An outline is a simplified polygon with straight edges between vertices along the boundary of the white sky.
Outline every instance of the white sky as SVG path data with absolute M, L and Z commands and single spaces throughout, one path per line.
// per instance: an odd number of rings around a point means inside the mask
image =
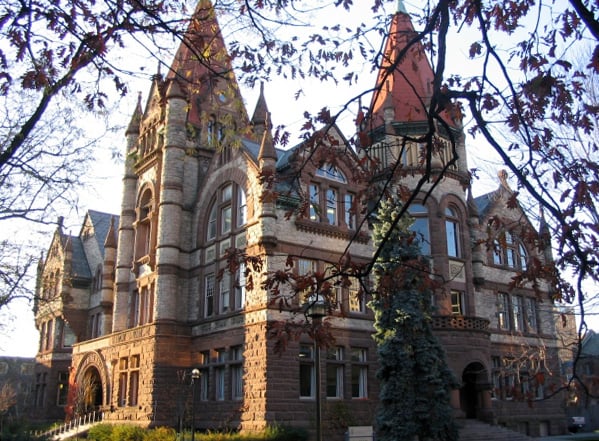
M 294 129 L 303 122 L 303 111 L 307 109 L 314 113 L 323 106 L 330 106 L 333 112 L 350 97 L 354 96 L 356 92 L 374 86 L 375 73 L 369 72 L 370 66 L 364 65 L 359 84 L 350 88 L 341 83 L 337 88 L 331 83 L 324 84 L 317 81 L 296 79 L 292 81 L 274 79 L 265 85 L 265 94 L 272 116 L 274 125 L 283 124 Z M 73 234 L 78 234 L 85 212 L 89 209 L 118 214 L 120 210 L 122 165 L 111 159 L 112 149 L 123 149 L 125 144 L 124 130 L 104 140 L 95 147 L 96 161 L 89 183 L 80 193 L 79 212 L 65 213 L 65 230 Z M 6 311 L 0 312 L 0 355 L 21 356 L 31 357 L 36 354 L 38 343 L 38 334 L 33 324 L 33 315 L 30 305 L 26 302 L 16 302 Z M 476 194 L 482 194 L 497 188 L 496 171 L 502 167 L 500 161 L 490 159 L 496 156 L 487 147 L 468 135 L 466 144 L 468 149 L 470 167 L 483 165 L 491 169 L 490 174 L 474 184 Z M 149 77 L 156 69 L 156 61 L 138 60 L 139 65 L 145 64 L 144 69 L 146 78 L 142 80 L 136 79 L 130 86 L 130 93 L 117 102 L 117 108 L 111 116 L 120 125 L 126 125 L 136 104 L 138 91 L 142 92 L 142 103 L 145 104 L 150 85 Z M 249 90 L 241 85 L 248 112 L 252 116 L 259 89 Z M 344 130 L 351 130 L 356 108 L 346 113 L 340 124 Z M 466 58 L 466 50 L 456 44 L 451 46 L 454 53 L 449 59 Z M 340 15 L 344 14 L 338 10 L 337 20 L 350 22 L 361 14 Z M 587 318 L 591 328 L 599 329 L 599 316 L 590 314 Z M 404 1 L 408 11 L 416 9 L 421 3 L 414 1 Z M 43 240 L 49 245 L 55 226 L 50 226 L 47 235 Z M 300 87 L 307 93 L 296 101 L 294 95 Z M 460 61 L 460 72 L 464 73 L 467 63 Z M 297 143 L 297 138 L 292 138 L 291 145 Z M 364 106 L 369 103 L 364 99 Z M 392 4 L 391 11 L 396 7 Z M 95 124 L 91 121 L 90 128 Z

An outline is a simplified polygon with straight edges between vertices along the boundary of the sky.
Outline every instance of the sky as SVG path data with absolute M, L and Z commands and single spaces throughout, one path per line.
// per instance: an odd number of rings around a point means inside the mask
M 317 110 L 325 106 L 330 106 L 332 111 L 338 110 L 348 97 L 352 97 L 357 90 L 374 86 L 375 76 L 365 64 L 361 71 L 358 84 L 349 87 L 341 83 L 336 87 L 330 83 L 298 78 L 292 80 L 274 79 L 265 85 L 265 94 L 274 125 L 283 124 L 295 132 L 303 121 L 302 112 L 307 109 Z M 79 193 L 79 210 L 65 213 L 65 231 L 71 234 L 78 234 L 85 212 L 89 209 L 118 214 L 120 210 L 121 192 L 122 163 L 112 157 L 115 150 L 125 149 L 124 129 L 107 136 L 93 148 L 96 156 L 89 181 Z M 20 301 L 11 305 L 10 310 L 0 311 L 0 323 L 4 326 L 0 332 L 0 355 L 33 357 L 37 350 L 39 336 L 34 326 L 31 306 L 28 302 Z M 115 106 L 110 117 L 120 126 L 126 125 L 137 102 L 138 91 L 142 94 L 142 103 L 145 103 L 150 85 L 150 77 L 156 70 L 157 61 L 130 56 L 138 66 L 143 65 L 143 74 L 130 81 L 130 93 L 123 97 L 115 98 Z M 466 142 L 469 156 L 469 166 L 483 167 L 491 171 L 487 174 L 483 173 L 481 180 L 475 183 L 476 196 L 497 189 L 496 173 L 501 167 L 501 161 L 492 159 L 493 155 L 488 148 L 468 135 Z M 249 115 L 253 113 L 258 94 L 258 88 L 249 89 L 241 85 L 243 95 Z M 351 131 L 357 108 L 345 114 L 338 124 L 346 131 Z M 421 5 L 416 1 L 403 1 L 409 13 Z M 592 328 L 599 329 L 599 316 L 592 315 L 589 320 Z M 44 239 L 48 247 L 55 227 L 50 226 Z M 342 19 L 349 23 L 361 15 L 353 13 Z M 466 52 L 461 45 L 451 45 L 454 51 Z M 296 99 L 296 92 L 302 88 L 305 92 Z M 292 138 L 292 146 L 299 140 Z M 94 127 L 94 121 L 90 120 L 90 127 Z M 163 60 L 170 64 L 170 59 Z

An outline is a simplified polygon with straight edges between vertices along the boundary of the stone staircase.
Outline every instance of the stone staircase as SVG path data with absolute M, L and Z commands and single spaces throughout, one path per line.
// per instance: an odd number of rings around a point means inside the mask
M 491 425 L 475 419 L 459 419 L 457 422 L 459 429 L 459 441 L 532 441 L 535 439 L 526 435 L 495 425 Z
M 45 432 L 35 433 L 32 435 L 35 437 L 42 437 L 55 441 L 62 441 L 72 437 L 75 437 L 88 431 L 93 426 L 102 422 L 103 418 L 102 412 L 91 412 L 91 413 L 83 415 Z

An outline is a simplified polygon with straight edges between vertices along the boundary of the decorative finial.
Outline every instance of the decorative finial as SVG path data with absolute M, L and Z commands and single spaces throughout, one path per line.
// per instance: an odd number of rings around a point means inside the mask
M 509 185 L 508 180 L 508 174 L 506 170 L 503 169 L 498 172 L 498 176 L 501 186 L 505 188 L 507 190 L 511 192 L 512 191 Z
M 407 14 L 407 10 L 405 8 L 404 4 L 402 0 L 398 0 L 397 8 L 397 12 Z

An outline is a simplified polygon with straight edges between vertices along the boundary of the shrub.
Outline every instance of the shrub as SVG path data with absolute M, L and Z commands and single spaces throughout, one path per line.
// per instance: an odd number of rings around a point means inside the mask
M 144 439 L 144 441 L 176 441 L 177 437 L 176 431 L 172 428 L 166 427 L 157 427 L 146 432 Z
M 305 429 L 296 427 L 282 426 L 274 426 L 266 429 L 264 434 L 267 441 L 306 441 L 308 438 L 308 433 Z
M 110 439 L 112 441 L 144 441 L 144 437 L 146 432 L 145 430 L 138 426 L 132 425 L 115 425 L 112 430 L 112 433 Z
M 112 434 L 113 426 L 109 424 L 101 423 L 103 424 L 98 424 L 91 427 L 88 432 L 87 437 L 88 441 L 110 441 Z

